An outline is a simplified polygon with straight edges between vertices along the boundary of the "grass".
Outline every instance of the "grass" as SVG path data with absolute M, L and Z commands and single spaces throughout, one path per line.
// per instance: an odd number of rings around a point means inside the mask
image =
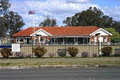
M 96 65 L 105 66 L 111 65 L 109 66 L 120 66 L 120 57 L 101 57 L 95 58 L 97 57 L 93 58 L 80 58 L 76 57 L 78 58 L 72 58 L 69 57 L 65 58 L 20 58 L 16 59 L 12 58 L 8 59 L 0 59 L 0 66 L 3 66 L 1 67 L 6 66 L 35 66 L 39 65 L 37 66 L 42 65 L 85 65 L 92 66 Z

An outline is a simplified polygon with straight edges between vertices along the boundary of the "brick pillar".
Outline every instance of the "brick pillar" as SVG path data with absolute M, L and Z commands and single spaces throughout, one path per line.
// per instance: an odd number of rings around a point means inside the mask
M 13 43 L 16 43 L 16 39 L 18 38 L 14 37 L 13 39 Z
M 94 42 L 94 36 L 90 36 L 90 44 Z

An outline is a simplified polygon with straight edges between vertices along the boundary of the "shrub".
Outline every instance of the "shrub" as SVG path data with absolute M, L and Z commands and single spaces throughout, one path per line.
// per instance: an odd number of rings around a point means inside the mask
M 97 53 L 92 53 L 92 57 L 97 57 Z
M 33 54 L 34 52 L 35 56 L 40 57 L 44 56 L 45 53 L 46 55 L 47 49 L 44 47 L 39 47 L 41 46 L 37 47 L 33 49 Z
M 120 49 L 115 49 L 115 56 L 120 56 Z
M 90 57 L 90 53 L 88 52 L 82 52 L 81 57 Z
M 66 50 L 64 49 L 58 49 L 57 54 L 59 55 L 57 56 L 64 57 L 66 56 Z
M 53 53 L 49 53 L 49 55 L 48 53 L 49 57 L 54 57 L 56 55 Z
M 68 47 L 68 50 L 67 48 L 69 55 L 70 53 L 71 57 L 75 57 L 78 53 L 78 48 L 74 47 Z
M 102 53 L 103 53 L 102 56 L 110 56 L 110 55 L 112 52 L 112 47 L 105 47 L 101 49 Z
M 12 55 L 11 50 L 12 49 L 6 48 L 2 48 L 4 49 L 0 49 L 2 50 L 0 51 L 2 56 L 5 58 L 7 58 Z
M 15 55 L 15 57 L 22 58 L 24 58 L 25 57 L 25 53 L 21 52 L 17 52 Z

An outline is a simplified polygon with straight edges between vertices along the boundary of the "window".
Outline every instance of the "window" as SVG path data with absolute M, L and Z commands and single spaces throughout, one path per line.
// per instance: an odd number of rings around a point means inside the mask
M 24 38 L 20 37 L 18 39 L 17 37 L 17 42 L 24 42 Z
M 81 38 L 78 38 L 78 44 L 83 44 L 84 43 L 83 40 L 85 39 Z
M 20 42 L 23 42 L 23 39 L 20 39 Z
M 70 44 L 74 44 L 74 38 L 68 38 L 67 40 L 69 41 L 66 43 Z
M 40 42 L 43 42 L 43 37 L 41 37 L 40 40 Z
M 104 42 L 107 42 L 107 37 L 104 37 Z
M 103 42 L 103 37 L 99 37 L 99 41 L 102 42 Z
M 97 37 L 94 37 L 94 42 L 97 42 Z
M 48 40 L 46 36 L 45 41 L 46 43 Z

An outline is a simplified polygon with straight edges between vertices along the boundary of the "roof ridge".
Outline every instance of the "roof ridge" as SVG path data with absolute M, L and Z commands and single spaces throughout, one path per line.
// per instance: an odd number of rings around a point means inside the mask
M 99 28 L 96 26 L 67 26 L 61 27 L 63 26 L 59 27 L 55 26 L 57 27 L 50 26 L 52 27 L 27 27 L 30 28 L 71 28 L 69 27 L 73 28 L 84 27 L 96 27 Z M 27 28 L 26 27 L 26 29 L 27 29 Z
M 96 30 L 99 29 L 97 26 L 76 26 L 72 27 L 74 26 L 68 26 L 70 27 L 29 27 L 19 32 L 14 34 L 13 36 L 31 36 L 29 35 L 33 33 L 32 29 L 33 30 L 35 28 L 35 32 L 36 31 L 40 29 L 42 29 L 48 32 L 53 35 L 87 35 Z

